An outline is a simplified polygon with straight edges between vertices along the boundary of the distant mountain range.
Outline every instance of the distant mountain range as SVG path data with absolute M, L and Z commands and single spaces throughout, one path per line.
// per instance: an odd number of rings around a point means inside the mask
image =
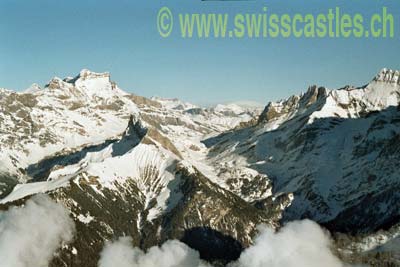
M 201 257 L 217 265 L 223 265 L 238 258 L 243 248 L 248 247 L 257 231 L 256 226 L 262 223 L 277 228 L 293 220 L 312 219 L 330 231 L 335 242 L 334 252 L 345 262 L 375 266 L 400 266 L 400 248 L 389 244 L 399 244 L 400 227 L 400 72 L 384 69 L 371 82 L 361 87 L 348 86 L 335 90 L 312 85 L 305 93 L 277 102 L 271 102 L 264 108 L 250 102 L 240 102 L 204 108 L 175 99 L 147 98 L 125 92 L 113 81 L 108 73 L 99 73 L 83 70 L 74 78 L 53 78 L 43 89 L 36 85 L 21 93 L 0 89 L 0 211 L 23 203 L 33 195 L 45 193 L 67 207 L 76 224 L 76 237 L 71 245 L 63 246 L 51 262 L 51 266 L 96 266 L 105 241 L 124 235 L 132 236 L 134 245 L 144 249 L 163 243 L 170 239 L 178 239 L 200 252 Z

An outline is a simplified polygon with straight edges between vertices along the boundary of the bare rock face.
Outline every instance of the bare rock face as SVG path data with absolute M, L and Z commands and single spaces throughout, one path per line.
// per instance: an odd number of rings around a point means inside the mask
M 288 119 L 292 115 L 297 112 L 305 110 L 309 108 L 312 109 L 312 105 L 321 105 L 329 94 L 329 90 L 324 87 L 319 87 L 315 85 L 309 87 L 307 91 L 303 94 L 299 96 L 293 96 L 285 100 L 282 100 L 278 102 L 270 102 L 266 107 L 262 113 L 259 118 L 259 123 L 276 121 Z

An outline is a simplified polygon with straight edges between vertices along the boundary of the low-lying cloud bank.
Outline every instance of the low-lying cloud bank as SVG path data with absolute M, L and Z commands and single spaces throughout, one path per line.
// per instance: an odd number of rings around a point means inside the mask
M 190 248 L 186 244 L 174 240 L 165 242 L 160 248 L 156 246 L 151 248 L 145 253 L 137 248 L 133 248 L 131 244 L 131 238 L 123 237 L 116 242 L 107 244 L 101 254 L 101 258 L 99 262 L 99 267 L 145 267 L 203 267 L 208 266 L 200 261 L 200 256 L 198 252 Z
M 337 257 L 333 255 L 330 249 L 331 242 L 329 236 L 327 236 L 317 223 L 307 220 L 303 220 L 289 223 L 279 231 L 275 232 L 271 229 L 264 226 L 260 227 L 260 233 L 255 240 L 254 245 L 244 251 L 237 263 L 232 265 L 236 267 L 280 267 L 284 266 L 289 267 L 293 266 L 300 267 L 318 267 L 322 266 L 329 267 L 338 267 L 343 265 Z
M 246 249 L 242 254 L 238 261 L 231 264 L 230 267 L 322 267 L 339 267 L 344 266 L 337 257 L 333 255 L 330 249 L 330 239 L 319 225 L 309 220 L 303 220 L 289 223 L 277 232 L 265 226 L 259 226 L 259 234 L 255 239 L 254 245 Z M 116 266 L 123 267 L 201 267 L 211 266 L 200 260 L 199 253 L 186 245 L 178 241 L 168 241 L 160 247 L 153 247 L 146 252 L 144 252 L 137 248 L 132 247 L 130 238 L 124 237 L 113 243 L 107 243 L 102 252 L 98 267 L 112 267 Z
M 8 211 L 0 212 L 0 265 L 3 267 L 26 267 L 47 266 L 52 258 L 54 253 L 60 246 L 64 242 L 71 242 L 75 229 L 73 220 L 69 216 L 68 212 L 62 205 L 55 202 L 45 195 L 36 195 L 26 202 L 24 206 L 20 207 L 11 207 Z

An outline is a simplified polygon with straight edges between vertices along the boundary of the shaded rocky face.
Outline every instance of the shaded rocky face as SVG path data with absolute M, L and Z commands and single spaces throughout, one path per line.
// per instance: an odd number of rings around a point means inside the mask
M 76 234 L 73 243 L 63 246 L 51 262 L 51 266 L 97 266 L 101 249 L 107 240 L 115 240 L 122 236 L 131 236 L 133 245 L 145 250 L 171 239 L 180 240 L 200 252 L 202 258 L 220 267 L 238 258 L 242 250 L 250 245 L 260 223 L 277 229 L 287 222 L 307 218 L 317 221 L 332 232 L 338 253 L 346 262 L 378 264 L 383 261 L 389 265 L 396 263 L 398 252 L 389 251 L 382 240 L 395 240 L 399 232 L 399 188 L 400 126 L 398 72 L 384 70 L 369 84 L 361 88 L 347 87 L 335 91 L 313 85 L 306 93 L 275 103 L 269 103 L 264 110 L 244 108 L 237 105 L 221 105 L 206 109 L 174 99 L 146 98 L 123 92 L 107 73 L 94 73 L 84 69 L 76 78 L 52 79 L 44 89 L 34 86 L 26 94 L 0 90 L 0 210 L 22 204 L 33 195 L 43 191 L 67 207 L 76 225 Z

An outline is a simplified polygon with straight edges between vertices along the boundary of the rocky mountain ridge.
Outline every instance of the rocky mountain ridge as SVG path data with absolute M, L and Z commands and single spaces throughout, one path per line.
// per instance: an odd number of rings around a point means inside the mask
M 144 249 L 164 242 L 169 239 L 179 239 L 198 250 L 203 258 L 221 265 L 238 258 L 243 248 L 250 245 L 258 224 L 263 223 L 278 228 L 286 222 L 306 218 L 313 219 L 328 228 L 333 234 L 340 233 L 337 238 L 338 251 L 351 251 L 351 257 L 342 253 L 342 257 L 350 262 L 375 264 L 378 254 L 395 264 L 398 253 L 376 252 L 377 248 L 396 238 L 399 221 L 399 172 L 397 166 L 400 158 L 400 97 L 399 72 L 383 69 L 370 83 L 362 87 L 347 87 L 336 90 L 311 85 L 306 93 L 267 105 L 259 116 L 259 109 L 245 108 L 235 105 L 220 105 L 213 108 L 202 108 L 175 99 L 147 98 L 127 93 L 112 81 L 109 73 L 99 73 L 83 70 L 74 78 L 54 78 L 42 89 L 35 85 L 23 93 L 0 90 L 0 209 L 20 204 L 33 195 L 44 192 L 61 202 L 69 209 L 77 226 L 77 237 L 72 244 L 63 248 L 52 262 L 52 266 L 96 266 L 100 251 L 105 241 L 124 235 L 132 236 L 134 245 Z M 378 242 L 376 236 L 386 236 L 386 242 Z

